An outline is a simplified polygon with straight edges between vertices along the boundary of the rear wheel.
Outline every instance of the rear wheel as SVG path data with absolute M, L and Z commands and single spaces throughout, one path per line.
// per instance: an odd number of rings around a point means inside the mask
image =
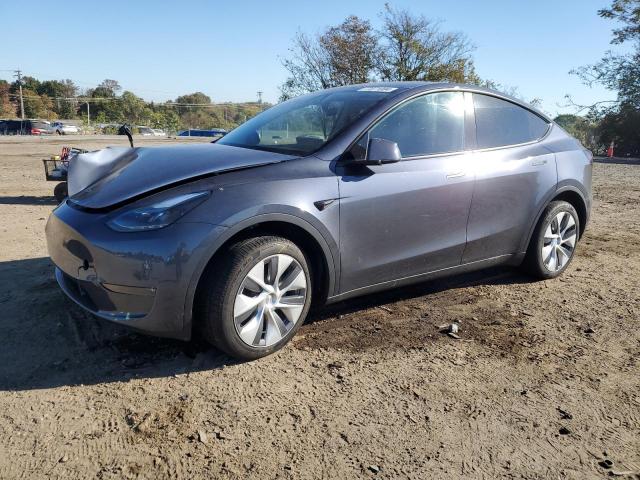
M 556 277 L 566 270 L 573 258 L 579 237 L 580 228 L 578 214 L 572 205 L 564 201 L 554 201 L 546 208 L 533 234 L 525 260 L 524 266 L 530 273 L 540 278 L 547 279 Z
M 277 351 L 289 341 L 304 321 L 311 302 L 311 279 L 308 262 L 302 251 L 292 242 L 284 238 L 272 236 L 265 236 L 245 240 L 232 246 L 224 256 L 206 271 L 203 285 L 199 292 L 197 307 L 202 334 L 207 341 L 234 357 L 247 360 L 255 359 Z

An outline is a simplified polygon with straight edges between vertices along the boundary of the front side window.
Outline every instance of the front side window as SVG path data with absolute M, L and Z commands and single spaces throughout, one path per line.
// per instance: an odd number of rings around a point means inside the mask
M 267 110 L 230 132 L 217 142 L 218 144 L 235 146 L 295 155 L 308 155 L 319 149 L 368 112 L 396 89 L 376 90 L 369 88 L 353 88 L 341 90 L 330 90 L 304 96 L 282 103 Z
M 549 127 L 548 123 L 536 114 L 511 102 L 487 95 L 473 93 L 474 102 L 478 149 L 490 148 L 521 144 L 537 140 L 544 136 Z
M 465 105 L 463 92 L 439 92 L 424 95 L 402 104 L 387 115 L 370 130 L 367 138 L 383 138 L 397 143 L 403 157 L 409 157 L 456 152 L 464 150 L 464 123 Z

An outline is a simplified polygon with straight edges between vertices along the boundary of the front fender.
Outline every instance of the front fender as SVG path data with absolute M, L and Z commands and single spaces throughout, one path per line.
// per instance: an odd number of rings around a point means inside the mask
M 325 258 L 328 271 L 328 292 L 330 297 L 337 292 L 337 281 L 339 277 L 339 253 L 337 243 L 331 234 L 324 225 L 309 213 L 289 206 L 264 205 L 259 207 L 254 207 L 234 215 L 222 226 L 218 226 L 215 231 L 215 235 L 208 241 L 199 263 L 194 271 L 188 287 L 185 301 L 184 316 L 185 330 L 191 330 L 192 324 L 193 306 L 197 287 L 203 273 L 209 262 L 222 246 L 233 237 L 248 228 L 267 222 L 279 222 L 291 224 L 303 229 L 314 238 L 320 247 Z

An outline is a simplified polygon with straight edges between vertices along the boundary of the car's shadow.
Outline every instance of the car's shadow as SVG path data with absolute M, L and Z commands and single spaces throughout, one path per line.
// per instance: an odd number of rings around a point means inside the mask
M 344 301 L 314 309 L 308 317 L 307 324 L 343 315 L 347 315 L 359 311 L 409 299 L 431 295 L 443 291 L 480 285 L 499 285 L 531 283 L 535 279 L 511 267 L 493 267 L 488 269 L 431 280 L 424 282 L 354 298 Z
M 229 357 L 199 342 L 188 343 L 146 336 L 95 318 L 85 313 L 64 297 L 54 280 L 52 264 L 48 258 L 31 259 L 0 262 L 0 337 L 2 344 L 0 351 L 0 391 L 12 391 L 51 388 L 68 385 L 88 385 L 142 378 L 164 377 L 206 370 L 213 370 L 237 362 Z M 308 320 L 312 323 L 325 319 L 410 298 L 418 297 L 448 289 L 481 284 L 525 283 L 532 280 L 510 269 L 492 269 L 367 296 L 315 309 Z
M 59 202 L 52 196 L 0 196 L 0 205 L 51 205 L 56 206 Z
M 609 164 L 628 165 L 640 165 L 640 158 L 635 158 L 631 157 L 627 158 L 623 157 L 614 157 L 610 158 L 606 157 L 594 157 L 594 162 L 599 163 Z

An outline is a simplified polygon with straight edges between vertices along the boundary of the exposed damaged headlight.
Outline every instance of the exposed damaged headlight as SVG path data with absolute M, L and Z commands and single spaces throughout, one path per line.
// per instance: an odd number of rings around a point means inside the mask
M 153 230 L 163 228 L 173 223 L 205 200 L 211 193 L 206 191 L 204 192 L 190 193 L 163 200 L 154 204 L 125 211 L 107 222 L 107 225 L 114 230 L 123 232 L 142 231 Z

